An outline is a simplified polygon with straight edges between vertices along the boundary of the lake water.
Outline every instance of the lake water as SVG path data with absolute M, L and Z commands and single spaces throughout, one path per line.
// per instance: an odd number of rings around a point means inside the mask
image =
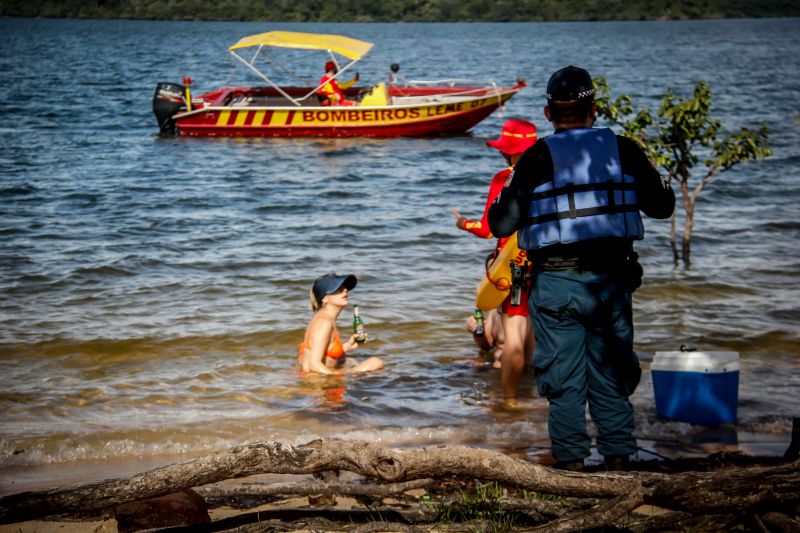
M 515 411 L 500 408 L 499 373 L 470 363 L 477 351 L 464 328 L 485 258 L 494 245 L 455 229 L 451 206 L 474 218 L 482 211 L 491 176 L 504 166 L 499 154 L 484 145 L 511 116 L 532 119 L 544 135 L 552 132 L 542 114 L 544 85 L 551 72 L 572 62 L 606 78 L 614 90 L 630 93 L 637 104 L 656 107 L 667 88 L 688 92 L 700 78 L 708 81 L 714 94 L 714 113 L 727 127 L 770 125 L 774 155 L 766 161 L 742 165 L 712 181 L 698 204 L 692 268 L 674 267 L 668 243 L 669 221 L 646 220 L 647 237 L 638 247 L 646 272 L 645 284 L 635 295 L 636 347 L 646 364 L 656 352 L 689 344 L 705 350 L 733 350 L 741 353 L 738 426 L 713 431 L 656 417 L 649 371 L 633 398 L 642 458 L 701 452 L 717 446 L 781 454 L 789 442 L 792 417 L 800 415 L 800 251 L 800 129 L 800 44 L 797 19 L 672 22 L 486 24 L 300 24 L 0 19 L 0 177 L 0 492 L 130 472 L 260 439 L 297 443 L 328 436 L 372 440 L 392 447 L 466 443 L 540 461 L 548 447 L 546 402 L 535 396 L 532 375 L 525 374 L 522 404 Z M 365 84 L 385 80 L 392 62 L 410 79 L 493 79 L 504 85 L 523 75 L 531 86 L 465 136 L 425 139 L 159 139 L 150 105 L 155 83 L 193 76 L 195 94 L 223 85 L 257 83 L 225 50 L 240 37 L 273 29 L 339 33 L 376 43 L 358 68 Z M 310 315 L 306 293 L 313 279 L 331 270 L 358 275 L 360 281 L 350 300 L 359 303 L 373 341 L 359 352 L 385 358 L 383 373 L 342 378 L 305 378 L 296 371 L 296 349 Z M 307 66 L 309 79 L 318 79 L 323 58 L 317 55 Z

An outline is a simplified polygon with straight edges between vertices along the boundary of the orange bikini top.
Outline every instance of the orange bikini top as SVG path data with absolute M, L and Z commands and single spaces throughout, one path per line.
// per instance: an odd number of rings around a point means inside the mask
M 344 356 L 345 352 L 337 330 L 334 326 L 332 333 L 331 341 L 324 356 L 333 359 L 339 359 Z M 302 359 L 303 354 L 306 349 L 311 350 L 311 344 L 305 341 L 298 346 L 298 358 Z

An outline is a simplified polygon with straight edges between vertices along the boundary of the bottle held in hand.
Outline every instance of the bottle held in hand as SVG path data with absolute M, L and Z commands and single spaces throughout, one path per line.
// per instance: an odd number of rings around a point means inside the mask
M 356 336 L 355 340 L 360 343 L 366 341 L 366 331 L 365 326 L 363 320 L 360 315 L 358 304 L 354 305 L 353 327 L 353 331 Z
M 474 333 L 475 336 L 482 336 L 485 334 L 484 317 L 483 312 L 479 309 L 475 309 L 473 316 L 476 323 L 476 327 Z

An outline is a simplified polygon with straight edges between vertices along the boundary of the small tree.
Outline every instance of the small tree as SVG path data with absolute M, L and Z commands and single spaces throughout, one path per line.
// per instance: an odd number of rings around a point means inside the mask
M 748 160 L 766 158 L 772 153 L 768 145 L 768 130 L 765 125 L 754 131 L 744 128 L 735 133 L 723 133 L 720 121 L 712 118 L 710 113 L 712 97 L 710 87 L 702 80 L 696 84 L 692 98 L 688 99 L 675 95 L 671 90 L 665 94 L 655 117 L 648 108 L 636 111 L 629 96 L 623 94 L 612 100 L 611 91 L 605 79 L 599 77 L 595 79 L 597 109 L 599 116 L 624 128 L 623 134 L 636 140 L 654 164 L 672 183 L 677 182 L 680 188 L 685 217 L 680 249 L 677 244 L 675 214 L 671 220 L 671 244 L 676 265 L 681 258 L 687 268 L 691 262 L 690 246 L 697 200 L 705 187 L 714 176 Z M 689 183 L 693 173 L 700 170 L 700 178 L 693 184 Z

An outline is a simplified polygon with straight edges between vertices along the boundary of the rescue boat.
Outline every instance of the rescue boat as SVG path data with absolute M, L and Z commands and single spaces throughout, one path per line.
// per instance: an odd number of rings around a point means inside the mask
M 370 51 L 373 44 L 340 35 L 274 31 L 242 38 L 229 49 L 231 55 L 268 84 L 261 86 L 231 86 L 191 96 L 191 78 L 185 77 L 182 83 L 158 83 L 153 100 L 153 108 L 161 133 L 196 136 L 277 137 L 307 136 L 320 137 L 341 137 L 364 136 L 378 137 L 423 136 L 464 133 L 487 117 L 527 84 L 519 77 L 514 85 L 499 88 L 494 82 L 473 83 L 463 80 L 407 80 L 400 75 L 398 65 L 393 65 L 388 83 L 380 82 L 369 88 L 355 86 L 342 90 L 352 105 L 344 106 L 324 105 L 325 99 L 318 93 L 322 85 L 279 86 L 255 66 L 256 60 L 274 48 L 288 48 L 324 51 L 339 66 L 338 55 L 347 60 L 333 78 L 339 79 Z M 255 50 L 250 60 L 243 58 L 239 52 L 247 48 Z

